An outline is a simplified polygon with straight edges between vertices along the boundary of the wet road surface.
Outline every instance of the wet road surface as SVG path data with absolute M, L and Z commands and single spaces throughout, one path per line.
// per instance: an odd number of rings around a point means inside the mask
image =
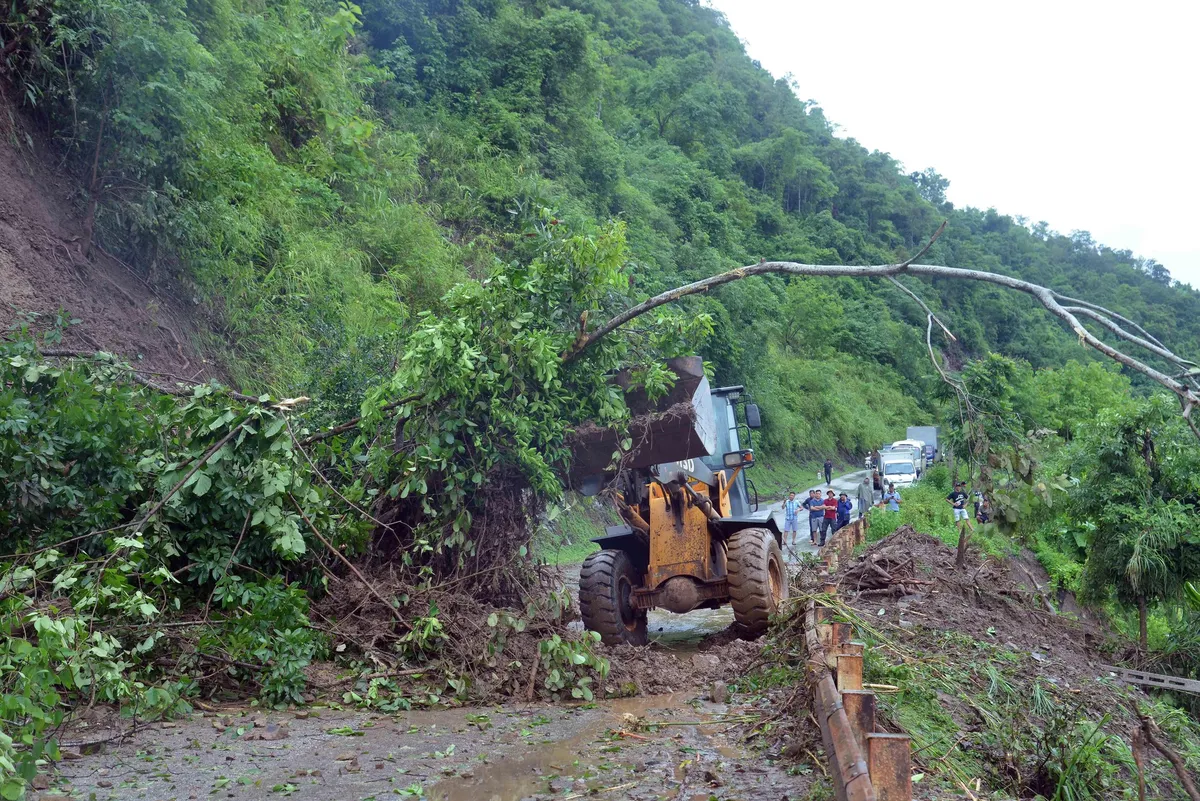
M 237 706 L 199 713 L 177 722 L 150 725 L 126 743 L 60 763 L 53 784 L 40 795 L 41 799 L 89 798 L 97 801 L 289 798 L 316 801 L 381 801 L 387 797 L 436 801 L 508 801 L 585 798 L 595 793 L 606 799 L 707 801 L 711 799 L 802 799 L 812 779 L 807 776 L 791 776 L 768 755 L 754 753 L 742 741 L 744 720 L 760 711 L 751 705 L 715 704 L 692 692 L 575 705 L 540 703 L 405 712 L 390 715 L 319 708 L 278 713 Z

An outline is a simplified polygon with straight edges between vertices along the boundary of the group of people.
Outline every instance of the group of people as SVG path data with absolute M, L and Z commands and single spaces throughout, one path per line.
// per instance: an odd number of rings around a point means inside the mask
M 830 488 L 823 498 L 819 489 L 811 489 L 803 501 L 797 500 L 797 492 L 791 492 L 783 505 L 785 544 L 794 545 L 798 537 L 802 512 L 808 511 L 810 539 L 813 544 L 823 547 L 829 535 L 850 523 L 855 506 L 846 492 L 837 494 Z M 884 484 L 878 471 L 872 471 L 871 476 L 865 476 L 857 489 L 857 507 L 859 516 L 865 515 L 867 508 L 875 505 L 876 492 L 880 493 L 879 505 L 890 511 L 899 511 L 902 500 L 893 483 Z M 953 509 L 955 524 L 961 522 L 974 529 L 967 506 L 971 498 L 966 489 L 966 482 L 958 481 L 946 499 Z M 981 524 L 991 522 L 990 504 L 978 490 L 974 495 L 974 519 Z M 827 460 L 824 466 L 827 484 L 831 481 L 832 463 Z
M 820 489 L 809 490 L 807 499 L 798 500 L 796 491 L 791 492 L 783 505 L 784 521 L 784 535 L 787 544 L 794 545 L 799 535 L 801 517 L 804 511 L 808 511 L 810 542 L 823 548 L 829 535 L 850 523 L 856 504 L 859 517 L 865 515 L 868 508 L 875 505 L 876 489 L 881 489 L 881 505 L 886 505 L 889 510 L 898 511 L 901 500 L 893 485 L 889 485 L 884 492 L 878 485 L 878 472 L 873 476 L 864 476 L 856 491 L 856 497 L 853 502 L 847 492 L 837 494 L 831 489 L 826 491 L 823 498 Z M 825 465 L 826 483 L 831 481 L 832 463 L 827 460 Z
M 947 502 L 952 506 L 955 524 L 964 523 L 969 529 L 974 530 L 967 508 L 968 495 L 965 481 L 958 481 L 951 492 L 946 498 Z M 974 519 L 981 524 L 991 522 L 991 515 L 990 502 L 978 490 L 974 494 Z
M 810 541 L 815 545 L 824 546 L 828 536 L 849 523 L 855 506 L 846 492 L 838 494 L 829 489 L 823 499 L 820 490 L 814 489 L 808 491 L 808 497 L 802 501 L 798 501 L 794 490 L 783 504 L 784 520 L 784 531 L 788 544 L 794 545 L 799 535 L 799 524 L 802 510 L 807 510 L 809 518 Z M 860 494 L 859 503 L 859 513 L 863 513 L 864 508 Z

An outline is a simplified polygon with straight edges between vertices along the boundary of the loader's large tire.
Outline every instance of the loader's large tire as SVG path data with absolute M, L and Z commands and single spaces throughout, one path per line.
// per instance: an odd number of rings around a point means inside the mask
M 765 528 L 748 528 L 737 532 L 728 540 L 728 583 L 735 620 L 742 627 L 745 637 L 756 637 L 766 632 L 769 617 L 788 596 L 788 584 L 782 551 L 773 534 Z
M 632 607 L 633 592 L 640 584 L 639 576 L 628 556 L 620 550 L 603 550 L 588 556 L 581 567 L 579 593 L 580 611 L 585 628 L 599 633 L 604 643 L 608 645 L 630 644 L 644 646 L 647 642 L 647 612 Z

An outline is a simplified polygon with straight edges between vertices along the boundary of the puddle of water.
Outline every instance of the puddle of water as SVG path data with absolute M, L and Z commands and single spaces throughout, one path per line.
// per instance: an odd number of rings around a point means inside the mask
M 553 775 L 572 776 L 575 770 L 574 762 L 605 729 L 596 727 L 590 727 L 583 732 L 565 740 L 548 744 L 531 744 L 534 750 L 523 757 L 512 758 L 475 768 L 471 778 L 458 777 L 437 782 L 428 792 L 429 801 L 513 801 L 548 790 L 548 778 Z
M 690 717 L 697 714 L 687 703 L 695 696 L 695 692 L 678 692 L 663 695 L 639 698 L 615 699 L 598 703 L 596 709 L 578 712 L 591 717 L 583 730 L 572 736 L 553 743 L 529 743 L 529 752 L 525 755 L 475 767 L 470 778 L 456 777 L 440 781 L 427 791 L 430 801 L 517 801 L 528 796 L 548 792 L 548 783 L 551 776 L 563 776 L 555 785 L 561 788 L 604 756 L 597 752 L 595 742 L 610 729 L 619 728 L 623 714 L 643 716 L 649 711 L 687 710 Z

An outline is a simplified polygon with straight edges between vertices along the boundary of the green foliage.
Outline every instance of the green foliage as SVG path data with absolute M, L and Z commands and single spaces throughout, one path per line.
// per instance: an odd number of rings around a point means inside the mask
M 330 503 L 302 465 L 283 413 L 266 405 L 234 403 L 216 386 L 201 386 L 185 399 L 164 395 L 128 380 L 129 368 L 103 353 L 94 359 L 53 362 L 42 359 L 29 336 L 19 331 L 0 346 L 0 476 L 0 550 L 0 628 L 4 633 L 0 664 L 0 707 L 4 708 L 0 756 L 5 792 L 11 795 L 11 775 L 27 781 L 44 751 L 55 752 L 48 735 L 72 703 L 88 699 L 117 704 L 142 718 L 173 714 L 187 707 L 185 696 L 200 689 L 194 677 L 213 674 L 213 663 L 259 687 L 266 702 L 297 702 L 305 685 L 304 668 L 325 650 L 324 639 L 309 626 L 306 586 L 319 588 L 324 580 L 306 539 L 313 528 L 332 542 L 356 547 L 362 530 L 352 523 L 335 526 Z M 164 627 L 164 617 L 202 604 L 204 617 L 185 629 Z
M 514 553 L 528 553 L 532 526 L 547 502 L 562 499 L 562 476 L 570 456 L 566 438 L 572 426 L 586 422 L 614 426 L 628 417 L 622 391 L 608 377 L 620 367 L 632 367 L 634 380 L 651 395 L 663 392 L 674 378 L 661 365 L 662 358 L 685 353 L 711 329 L 708 317 L 662 313 L 645 322 L 640 330 L 606 337 L 573 360 L 566 359 L 587 320 L 609 314 L 624 298 L 629 286 L 623 225 L 613 224 L 593 233 L 574 233 L 544 210 L 530 238 L 521 245 L 529 260 L 497 264 L 483 283 L 459 285 L 444 297 L 442 314 L 421 313 L 399 357 L 396 371 L 386 383 L 368 392 L 363 404 L 363 430 L 355 447 L 364 448 L 379 436 L 377 425 L 394 429 L 395 449 L 372 448 L 364 455 L 370 467 L 366 482 L 381 485 L 381 517 L 405 524 L 406 534 L 391 531 L 385 546 L 402 549 L 401 562 L 435 575 L 445 575 L 471 560 L 478 574 L 484 566 L 509 562 Z M 398 424 L 384 417 L 394 408 Z
M 943 470 L 933 476 L 935 482 L 923 479 L 911 487 L 899 490 L 902 500 L 899 512 L 893 512 L 878 508 L 872 510 L 867 540 L 869 544 L 882 539 L 902 526 L 908 525 L 923 533 L 936 537 L 953 549 L 958 547 L 959 529 L 954 523 L 952 509 L 946 498 L 948 487 L 935 481 L 944 482 L 948 480 Z M 1013 541 L 992 524 L 976 524 L 974 533 L 969 535 L 969 542 L 988 555 L 1000 558 L 1013 555 L 1017 549 Z
M 803 84 L 776 80 L 752 62 L 718 13 L 694 3 L 600 0 L 578 3 L 492 0 L 430 6 L 413 0 L 334 4 L 325 0 L 288 0 L 265 9 L 236 0 L 194 6 L 169 0 L 18 0 L 9 11 L 5 67 L 25 100 L 66 153 L 94 205 L 97 238 L 151 274 L 174 268 L 219 324 L 210 342 L 244 384 L 315 396 L 331 420 L 358 406 L 371 377 L 387 372 L 420 310 L 444 311 L 439 298 L 456 282 L 488 274 L 494 259 L 529 261 L 522 234 L 533 210 L 548 206 L 580 231 L 617 217 L 628 225 L 629 281 L 647 293 L 765 257 L 823 263 L 884 262 L 910 254 L 945 217 L 951 223 L 929 257 L 964 267 L 1006 270 L 1114 308 L 1187 349 L 1200 343 L 1200 295 L 1172 285 L 1162 266 L 1099 246 L 1085 232 L 1065 237 L 988 210 L 956 209 L 944 201 L 948 182 L 933 169 L 907 175 L 890 157 L 839 137 L 820 109 L 799 99 Z M 773 278 L 726 288 L 684 306 L 711 316 L 717 334 L 698 346 L 722 383 L 747 383 L 766 413 L 765 446 L 782 456 L 806 458 L 878 444 L 882 430 L 937 412 L 936 381 L 923 348 L 924 313 L 885 283 Z M 1039 368 L 1087 357 L 1070 335 L 1025 301 L 992 287 L 948 283 L 919 290 L 959 336 L 953 357 L 998 351 Z M 1080 395 L 1106 381 L 1088 361 L 1057 388 L 1068 408 L 1043 424 L 1064 434 L 1090 403 Z
M 1088 557 L 1082 583 L 1087 597 L 1100 600 L 1112 592 L 1121 603 L 1181 602 L 1187 582 L 1200 578 L 1200 541 L 1196 533 L 1200 498 L 1195 478 L 1200 458 L 1195 442 L 1166 397 L 1155 397 L 1129 408 L 1105 411 L 1088 434 L 1085 452 L 1092 456 L 1082 468 L 1079 486 L 1074 496 L 1074 514 L 1086 523 Z
M 604 680 L 609 670 L 609 662 L 596 654 L 595 647 L 601 642 L 598 632 L 586 631 L 577 638 L 569 639 L 556 634 L 539 642 L 539 654 L 547 672 L 543 683 L 553 696 L 560 697 L 567 695 L 574 699 L 592 701 L 594 696 L 591 687 L 594 679 Z

